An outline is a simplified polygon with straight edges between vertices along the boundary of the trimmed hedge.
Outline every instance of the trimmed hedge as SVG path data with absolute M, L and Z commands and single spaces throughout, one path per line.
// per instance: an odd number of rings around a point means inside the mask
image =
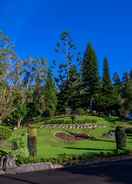
M 84 123 L 92 124 L 96 124 L 97 123 L 97 119 L 92 118 L 94 119 L 89 118 L 91 119 L 88 118 L 84 119 L 78 119 L 74 118 L 74 122 L 72 118 L 70 119 L 71 118 L 68 119 L 54 119 L 48 120 L 47 119 L 46 124 L 73 124 L 71 123 L 76 124 L 86 124 Z
M 52 119 L 45 122 L 48 124 L 71 124 L 72 122 L 72 118 L 71 120 L 69 119 Z

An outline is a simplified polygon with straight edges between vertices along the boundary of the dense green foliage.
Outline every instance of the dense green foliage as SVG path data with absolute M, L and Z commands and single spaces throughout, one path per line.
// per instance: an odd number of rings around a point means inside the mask
M 51 72 L 49 70 L 47 77 L 45 86 L 43 90 L 44 96 L 45 105 L 44 114 L 46 116 L 52 116 L 54 115 L 56 111 L 57 101 L 57 93 L 55 83 L 52 76 Z
M 2 140 L 9 138 L 12 134 L 12 130 L 10 128 L 2 126 L 0 126 L 0 139 L 4 139 Z
M 97 119 L 97 118 L 86 116 L 81 116 L 81 118 L 78 117 L 80 116 L 69 116 L 71 117 L 67 116 L 69 117 L 58 117 L 60 118 L 55 117 L 51 119 L 47 120 L 45 120 L 45 124 L 73 124 L 71 123 L 78 124 L 87 124 L 85 123 L 92 124 L 96 124 L 98 122 Z
M 94 108 L 95 103 L 95 99 L 98 93 L 99 87 L 99 78 L 98 69 L 97 58 L 94 50 L 91 45 L 88 45 L 88 46 L 84 55 L 84 57 L 82 63 L 81 71 L 82 87 L 82 103 L 83 107 L 88 108 L 91 110 L 96 110 Z

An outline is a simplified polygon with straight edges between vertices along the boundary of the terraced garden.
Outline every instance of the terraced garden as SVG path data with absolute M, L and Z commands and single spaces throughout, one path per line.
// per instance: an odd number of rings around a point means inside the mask
M 94 117 L 97 121 L 96 122 L 97 127 L 95 128 L 86 128 L 88 127 L 76 128 L 74 125 L 73 128 L 65 128 L 60 126 L 60 128 L 56 126 L 55 128 L 50 127 L 48 128 L 44 126 L 47 123 L 43 122 L 37 124 L 37 156 L 39 159 L 44 158 L 55 158 L 59 157 L 64 154 L 69 155 L 78 155 L 87 154 L 91 155 L 95 153 L 113 153 L 116 147 L 114 139 L 110 137 L 106 137 L 106 135 L 109 131 L 114 130 L 117 125 L 127 126 L 131 126 L 131 125 L 125 122 L 120 122 L 116 119 L 111 119 L 113 118 L 107 119 L 98 117 Z M 4 141 L 1 140 L 1 149 L 10 152 L 15 155 L 19 156 L 28 157 L 27 144 L 27 129 L 28 128 L 24 127 L 19 129 L 13 130 L 12 135 Z M 130 134 L 129 133 L 128 140 L 127 149 L 132 151 L 132 135 Z M 12 145 L 15 140 L 18 145 L 17 145 L 16 144 L 16 149 L 12 150 Z M 82 119 L 86 119 L 86 117 L 82 117 Z M 89 117 L 87 117 L 92 119 L 93 117 Z M 36 122 L 35 125 L 36 127 Z

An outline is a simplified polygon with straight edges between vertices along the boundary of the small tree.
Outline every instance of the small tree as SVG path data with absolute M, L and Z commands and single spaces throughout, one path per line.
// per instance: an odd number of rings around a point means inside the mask
M 125 148 L 126 146 L 127 141 L 127 137 L 125 131 L 125 129 L 121 127 L 116 127 L 115 133 L 116 145 L 117 151 Z
M 14 89 L 14 93 L 13 97 L 14 95 L 14 100 L 13 105 L 14 103 L 15 108 L 14 112 L 11 114 L 10 118 L 14 120 L 16 123 L 17 128 L 20 128 L 21 126 L 22 121 L 24 120 L 27 114 L 27 105 L 26 107 L 27 103 L 26 105 L 27 101 L 26 103 L 27 98 L 26 95 L 26 91 L 23 91 L 25 90 L 21 88 L 18 90 L 19 89 Z

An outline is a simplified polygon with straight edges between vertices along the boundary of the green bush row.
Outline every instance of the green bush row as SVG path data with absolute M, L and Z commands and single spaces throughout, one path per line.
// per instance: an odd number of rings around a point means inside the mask
M 96 124 L 97 123 L 97 119 L 90 119 L 86 118 L 88 119 L 73 119 L 75 120 L 69 119 L 54 119 L 46 121 L 46 124 L 70 124 L 74 123 L 79 124 L 83 124 L 87 123 L 92 124 Z
M 68 119 L 69 120 L 65 119 L 54 119 L 46 121 L 47 124 L 68 124 L 72 123 L 72 120 Z

